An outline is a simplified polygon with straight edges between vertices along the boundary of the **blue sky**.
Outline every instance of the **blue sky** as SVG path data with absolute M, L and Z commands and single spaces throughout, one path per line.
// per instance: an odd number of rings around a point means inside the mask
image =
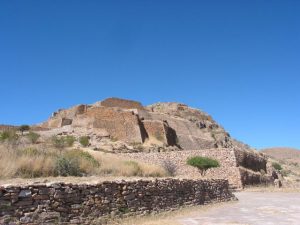
M 0 1 L 0 85 L 1 95 L 0 124 L 33 124 L 47 119 L 52 112 L 59 108 L 64 108 L 81 103 L 91 103 L 112 96 L 139 100 L 145 105 L 160 101 L 172 101 L 181 102 L 202 109 L 210 114 L 230 132 L 232 136 L 257 148 L 273 146 L 287 146 L 300 148 L 300 19 L 300 1 L 293 0 L 279 1 L 264 1 L 260 0 L 246 1 L 189 1 L 164 0 L 150 1 L 78 1 L 74 0 L 16 1 Z

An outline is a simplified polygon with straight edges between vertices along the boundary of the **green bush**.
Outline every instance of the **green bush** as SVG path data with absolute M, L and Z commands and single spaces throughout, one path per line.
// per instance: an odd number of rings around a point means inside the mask
M 66 147 L 66 145 L 65 138 L 63 137 L 53 136 L 51 140 L 54 147 L 58 149 L 62 149 Z
M 78 159 L 62 156 L 60 157 L 58 157 L 55 163 L 55 171 L 56 175 L 61 176 L 81 176 L 81 173 Z
M 203 175 L 204 175 L 207 169 L 211 168 L 215 168 L 220 166 L 219 162 L 218 161 L 207 157 L 195 156 L 196 157 L 192 157 L 187 160 L 187 164 L 192 166 L 198 168 L 202 176 Z
M 37 143 L 38 139 L 39 139 L 40 135 L 34 132 L 32 132 L 30 131 L 27 136 L 27 137 L 30 141 L 33 145 L 34 144 Z
M 273 168 L 280 171 L 281 169 L 282 171 L 282 166 L 278 163 L 277 162 L 273 162 L 272 164 Z
M 79 141 L 82 146 L 87 147 L 89 144 L 89 139 L 91 139 L 87 136 L 83 136 L 79 138 Z
M 87 152 L 81 151 L 82 150 L 73 149 L 75 150 L 70 150 L 66 151 L 59 157 L 57 157 L 55 164 L 55 174 L 61 176 L 82 176 L 88 174 L 89 174 L 95 169 L 93 168 L 97 168 L 101 165 L 100 164 L 92 155 Z
M 81 160 L 79 159 L 84 160 L 92 164 L 93 166 L 98 167 L 100 165 L 99 163 L 90 153 L 86 152 L 85 152 L 81 150 L 73 149 L 75 150 L 66 151 L 64 155 L 65 157 L 70 158 L 74 158 L 79 160 Z
M 75 141 L 76 140 L 74 136 L 69 135 L 67 136 L 60 136 L 62 137 L 57 136 L 53 136 L 52 138 L 52 142 L 53 146 L 59 149 L 62 149 L 66 147 L 72 147 Z
M 65 141 L 67 146 L 70 147 L 72 147 L 74 143 L 76 140 L 77 139 L 73 136 L 69 135 L 65 137 Z
M 29 131 L 30 130 L 30 126 L 28 125 L 21 125 L 19 128 L 19 129 L 21 132 L 23 136 L 23 132 L 25 131 Z

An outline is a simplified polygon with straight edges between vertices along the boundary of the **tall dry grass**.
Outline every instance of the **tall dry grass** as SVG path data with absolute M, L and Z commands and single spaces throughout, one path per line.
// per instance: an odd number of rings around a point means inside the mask
M 18 177 L 25 178 L 56 176 L 88 176 L 92 175 L 105 176 L 128 176 L 151 177 L 160 177 L 167 176 L 166 170 L 158 166 L 145 164 L 132 161 L 126 161 L 114 155 L 108 154 L 98 155 L 94 155 L 79 149 L 66 148 L 64 149 L 57 149 L 48 144 L 37 144 L 13 146 L 4 144 L 0 144 L 0 178 L 14 178 Z

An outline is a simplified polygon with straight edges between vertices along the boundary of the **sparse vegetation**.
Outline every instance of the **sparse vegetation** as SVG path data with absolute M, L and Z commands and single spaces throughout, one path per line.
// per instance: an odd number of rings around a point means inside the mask
M 278 163 L 277 162 L 273 162 L 272 164 L 273 168 L 279 171 L 282 170 L 282 166 Z
M 40 135 L 34 132 L 30 131 L 27 136 L 27 137 L 30 141 L 32 144 L 36 144 L 37 142 L 40 137 Z
M 202 176 L 205 175 L 206 170 L 208 170 L 210 168 L 215 168 L 220 166 L 219 162 L 217 160 L 206 157 L 197 156 L 193 156 L 195 157 L 192 157 L 187 160 L 187 164 L 192 166 L 198 168 Z
M 83 147 L 87 147 L 89 144 L 89 139 L 91 139 L 87 136 L 83 136 L 79 138 L 79 142 Z
M 167 172 L 160 166 L 150 165 L 133 161 L 127 161 L 114 155 L 105 153 L 95 152 L 97 154 L 92 154 L 88 152 L 77 149 L 64 148 L 60 149 L 44 144 L 38 144 L 26 146 L 21 145 L 16 148 L 8 148 L 3 143 L 0 147 L 0 178 L 14 178 L 18 177 L 25 178 L 46 177 L 53 176 L 88 176 L 92 175 L 119 176 L 131 176 L 158 177 L 167 176 Z
M 174 163 L 170 160 L 164 160 L 162 164 L 163 167 L 167 172 L 169 176 L 174 176 L 176 175 L 177 167 L 175 163 Z
M 116 137 L 110 136 L 110 140 L 113 142 L 117 142 L 118 140 Z
M 163 136 L 160 132 L 156 131 L 158 132 L 155 132 L 155 138 L 160 141 L 164 141 L 164 137 Z
M 57 136 L 53 136 L 51 139 L 52 143 L 54 147 L 61 150 L 66 147 L 66 144 L 65 137 L 61 136 L 62 137 Z
M 14 129 L 10 129 L 8 130 L 2 131 L 0 134 L 0 142 L 5 142 L 12 143 L 16 142 L 19 138 L 19 137 L 15 130 Z
M 73 136 L 69 135 L 65 137 L 65 142 L 68 147 L 72 147 L 74 143 L 76 140 L 77 139 Z
M 133 148 L 137 150 L 142 151 L 144 150 L 144 148 L 142 144 L 142 143 L 137 142 L 133 142 L 129 144 L 132 146 L 133 146 Z
M 283 169 L 279 172 L 281 172 L 282 176 L 286 177 L 292 173 L 292 171 L 290 170 Z
M 55 162 L 55 168 L 54 170 L 57 175 L 62 176 L 81 176 L 81 173 L 78 159 L 76 158 L 61 156 L 60 158 L 59 156 Z

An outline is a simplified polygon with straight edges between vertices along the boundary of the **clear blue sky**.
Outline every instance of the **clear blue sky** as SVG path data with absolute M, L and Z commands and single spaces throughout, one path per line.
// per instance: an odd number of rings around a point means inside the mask
M 213 1 L 184 1 L 180 0 L 134 1 L 88 1 L 64 0 L 24 1 L 4 0 L 0 3 L 0 83 L 1 93 L 0 124 L 28 124 L 37 123 L 47 119 L 52 112 L 59 108 L 64 108 L 81 103 L 91 103 L 112 96 L 139 100 L 145 105 L 160 101 L 172 101 L 181 102 L 202 109 L 210 114 L 230 132 L 232 136 L 257 148 L 273 146 L 287 146 L 300 148 L 300 1 L 292 0 Z

